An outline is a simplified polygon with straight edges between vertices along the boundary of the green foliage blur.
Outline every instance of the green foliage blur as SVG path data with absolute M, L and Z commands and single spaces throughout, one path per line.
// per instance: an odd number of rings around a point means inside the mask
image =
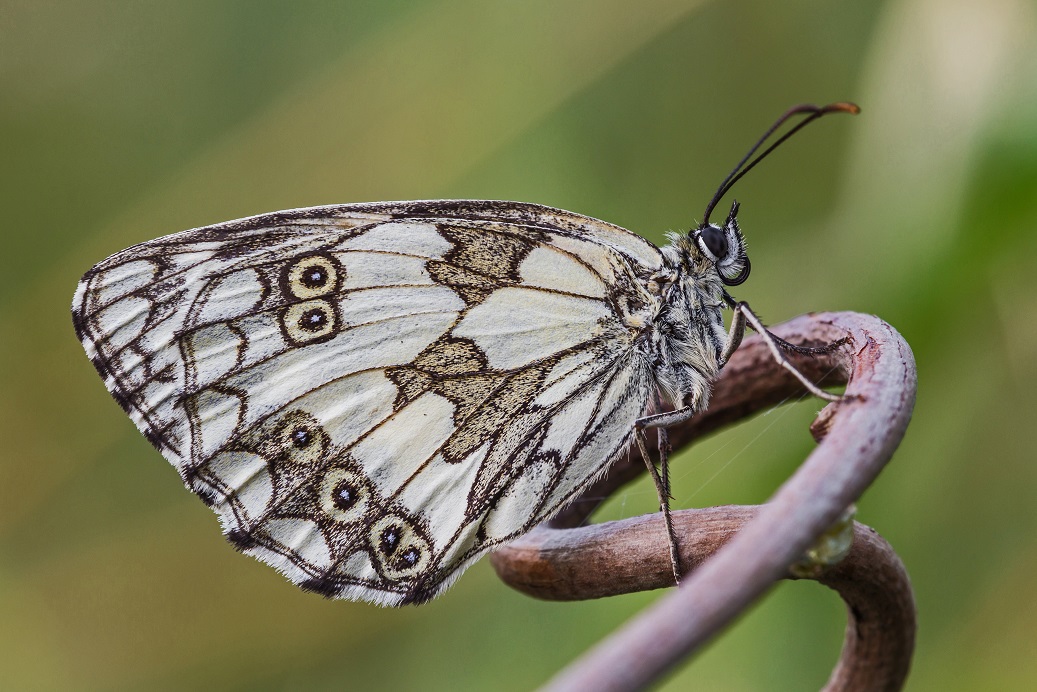
M 353 201 L 436 198 L 494 198 L 539 202 L 610 220 L 662 243 L 664 232 L 691 227 L 722 177 L 775 116 L 794 103 L 856 100 L 864 112 L 814 124 L 736 186 L 754 271 L 736 294 L 772 323 L 815 309 L 877 313 L 901 331 L 914 348 L 921 380 L 914 420 L 894 461 L 860 503 L 858 519 L 878 529 L 904 557 L 916 590 L 920 622 L 912 690 L 1037 689 L 1037 474 L 1033 438 L 1037 401 L 1037 10 L 1031 0 L 898 0 L 854 3 L 676 0 L 262 2 L 92 3 L 4 0 L 0 4 L 0 204 L 3 210 L 0 299 L 0 685 L 7 689 L 529 689 L 539 684 L 664 592 L 574 604 L 536 602 L 507 589 L 482 560 L 439 600 L 424 607 L 389 610 L 308 595 L 224 543 L 214 516 L 193 497 L 107 394 L 74 337 L 67 309 L 78 278 L 90 265 L 129 245 L 186 228 L 284 208 Z M 820 687 L 837 657 L 845 619 L 838 597 L 813 583 L 785 583 L 664 685 L 662 689 L 799 690 Z M 806 428 L 821 403 L 809 399 L 773 410 L 691 449 L 674 463 L 676 507 L 763 502 L 813 446 Z M 654 491 L 645 481 L 620 494 L 604 511 L 609 518 L 653 511 Z

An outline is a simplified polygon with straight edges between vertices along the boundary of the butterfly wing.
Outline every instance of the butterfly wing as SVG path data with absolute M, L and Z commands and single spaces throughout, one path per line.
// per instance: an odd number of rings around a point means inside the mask
M 73 322 L 85 348 L 114 397 L 195 492 L 218 513 L 228 538 L 241 550 L 272 564 L 300 586 L 328 595 L 396 605 L 427 600 L 443 590 L 478 556 L 551 516 L 600 475 L 628 445 L 634 420 L 644 414 L 654 385 L 650 367 L 635 344 L 656 303 L 643 287 L 643 277 L 662 266 L 658 249 L 638 236 L 600 221 L 536 205 L 497 202 L 435 201 L 332 206 L 282 212 L 191 230 L 135 246 L 103 261 L 84 275 L 73 302 Z

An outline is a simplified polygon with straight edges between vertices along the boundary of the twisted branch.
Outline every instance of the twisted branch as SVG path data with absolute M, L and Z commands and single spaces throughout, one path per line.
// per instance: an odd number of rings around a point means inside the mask
M 783 338 L 796 344 L 821 345 L 849 336 L 848 344 L 831 353 L 811 357 L 789 354 L 802 373 L 826 386 L 847 383 L 847 399 L 825 407 L 811 428 L 820 444 L 767 504 L 757 507 L 718 507 L 674 512 L 673 518 L 681 549 L 681 563 L 693 570 L 677 590 L 654 604 L 570 666 L 548 685 L 551 690 L 636 690 L 644 687 L 703 645 L 779 579 L 790 577 L 789 568 L 873 481 L 901 440 L 913 407 L 916 379 L 912 352 L 896 331 L 876 318 L 853 313 L 827 313 L 800 317 L 773 329 Z M 491 559 L 503 581 L 531 595 L 552 600 L 587 599 L 672 585 L 666 537 L 659 514 L 579 527 L 603 498 L 644 471 L 643 464 L 623 460 L 559 517 L 496 552 Z M 857 523 L 849 557 L 814 578 L 837 591 L 847 604 L 848 622 L 841 658 L 827 685 L 828 690 L 898 690 L 907 676 L 915 634 L 914 603 L 905 569 L 891 548 L 872 530 Z M 759 338 L 749 338 L 726 366 L 708 410 L 669 433 L 675 449 L 702 435 L 802 392 L 800 385 L 775 363 Z

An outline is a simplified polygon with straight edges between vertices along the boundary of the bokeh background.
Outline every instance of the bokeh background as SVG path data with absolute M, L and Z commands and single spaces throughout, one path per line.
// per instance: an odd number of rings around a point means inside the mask
M 67 310 L 78 276 L 92 264 L 128 245 L 182 229 L 277 209 L 336 202 L 449 197 L 515 199 L 553 205 L 616 222 L 655 240 L 694 223 L 719 180 L 777 114 L 797 102 L 858 101 L 863 115 L 821 120 L 745 179 L 736 189 L 755 272 L 737 294 L 773 323 L 810 310 L 851 309 L 878 314 L 900 329 L 915 349 L 921 380 L 915 418 L 894 461 L 860 503 L 859 519 L 881 531 L 904 558 L 916 587 L 920 625 L 911 689 L 1037 689 L 1037 290 L 1037 6 L 1030 0 L 896 0 L 858 3 L 678 0 L 575 0 L 370 2 L 68 2 L 1 0 L 0 5 L 0 259 L 0 685 L 8 689 L 302 689 L 527 689 L 537 685 L 660 595 L 656 592 L 575 605 L 535 602 L 499 584 L 485 559 L 438 601 L 420 608 L 390 610 L 310 596 L 224 543 L 214 519 L 109 398 L 73 335 Z M 800 690 L 820 687 L 837 657 L 845 619 L 839 598 L 814 583 L 785 583 L 663 685 L 663 689 Z M 685 452 L 674 466 L 676 507 L 761 502 L 813 447 L 806 428 L 820 404 L 807 399 L 772 411 Z M 644 482 L 615 497 L 604 515 L 627 516 L 654 510 L 654 490 Z

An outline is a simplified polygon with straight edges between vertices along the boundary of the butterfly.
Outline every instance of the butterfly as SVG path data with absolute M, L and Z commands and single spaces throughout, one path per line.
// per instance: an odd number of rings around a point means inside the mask
M 747 279 L 750 267 L 734 203 L 723 225 L 708 223 L 709 213 L 729 186 L 792 132 L 746 166 L 746 160 L 787 117 L 805 112 L 808 121 L 829 112 L 854 112 L 851 104 L 793 108 L 763 137 L 721 186 L 700 225 L 661 248 L 618 226 L 555 208 L 515 202 L 453 200 L 346 204 L 276 212 L 190 230 L 139 244 L 103 260 L 84 274 L 71 305 L 75 330 L 107 388 L 141 431 L 178 471 L 185 485 L 217 513 L 226 537 L 236 548 L 273 566 L 302 588 L 327 596 L 395 605 L 423 603 L 444 591 L 479 556 L 554 516 L 634 446 L 647 458 L 643 429 L 678 424 L 706 406 L 712 384 L 749 326 L 767 337 L 776 357 L 816 395 L 833 398 L 800 375 L 781 354 L 794 347 L 769 334 L 745 303 L 737 303 L 725 289 Z M 665 484 L 650 461 L 668 519 Z M 730 328 L 724 328 L 723 309 L 734 309 Z

